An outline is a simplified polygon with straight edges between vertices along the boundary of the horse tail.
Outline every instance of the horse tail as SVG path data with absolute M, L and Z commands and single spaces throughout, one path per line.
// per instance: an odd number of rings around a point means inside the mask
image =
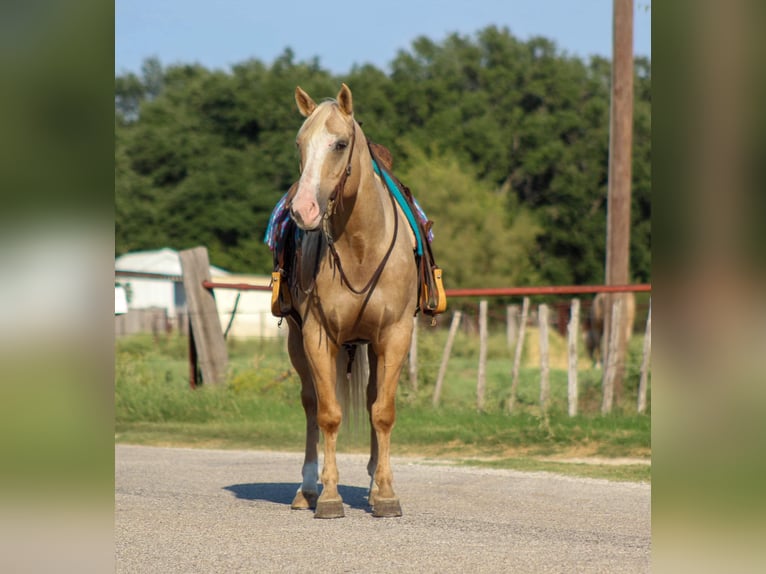
M 367 419 L 365 415 L 366 409 L 366 391 L 370 373 L 367 343 L 354 345 L 342 346 L 338 353 L 336 363 L 336 396 L 341 406 L 343 414 L 343 423 L 346 429 L 350 430 L 354 435 L 363 428 L 364 423 Z

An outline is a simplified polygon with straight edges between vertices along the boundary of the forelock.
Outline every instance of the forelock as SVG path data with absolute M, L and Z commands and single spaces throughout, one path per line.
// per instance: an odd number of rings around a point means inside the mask
M 307 137 L 313 134 L 313 132 L 325 125 L 330 132 L 335 133 L 341 133 L 348 127 L 344 121 L 337 101 L 333 99 L 326 99 L 319 104 L 316 109 L 304 123 L 299 132 L 299 136 Z

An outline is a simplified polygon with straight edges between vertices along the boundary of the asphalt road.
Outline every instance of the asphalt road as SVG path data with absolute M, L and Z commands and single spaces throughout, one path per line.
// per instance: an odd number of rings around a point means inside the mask
M 145 447 L 120 445 L 116 446 L 115 527 L 117 572 L 146 574 L 263 572 L 330 573 L 346 572 L 447 573 L 501 572 L 619 573 L 650 572 L 650 485 L 565 477 L 551 474 L 450 466 L 420 459 L 393 458 L 394 483 L 405 516 L 380 520 L 369 513 L 366 503 L 366 456 L 339 454 L 340 492 L 344 499 L 346 518 L 317 521 L 311 511 L 291 511 L 290 503 L 300 481 L 302 454 L 267 452 Z

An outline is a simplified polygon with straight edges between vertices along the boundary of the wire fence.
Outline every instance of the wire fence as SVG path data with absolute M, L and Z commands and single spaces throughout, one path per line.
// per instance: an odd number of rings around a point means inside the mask
M 650 341 L 651 310 L 650 300 L 651 284 L 610 286 L 604 285 L 458 289 L 447 290 L 450 309 L 433 323 L 430 317 L 417 316 L 414 321 L 416 333 L 406 369 L 411 390 L 417 390 L 420 381 L 434 385 L 434 406 L 438 404 L 451 355 L 476 357 L 477 408 L 482 411 L 485 398 L 487 360 L 513 360 L 512 389 L 508 400 L 509 410 L 513 408 L 515 379 L 521 366 L 537 366 L 540 370 L 540 407 L 545 408 L 549 372 L 550 368 L 568 371 L 569 413 L 577 413 L 577 372 L 596 368 L 593 339 L 601 339 L 601 331 L 595 337 L 592 316 L 593 296 L 602 293 L 636 293 L 635 316 L 630 318 L 629 333 L 643 334 L 645 343 Z M 204 280 L 202 286 L 222 299 L 217 305 L 225 335 L 236 332 L 237 324 L 261 325 L 260 329 L 249 329 L 247 337 L 283 337 L 288 329 L 277 327 L 279 320 L 270 314 L 270 286 L 263 284 L 255 284 L 229 277 L 224 280 Z M 116 335 L 140 332 L 190 334 L 187 310 L 152 307 L 147 309 L 133 309 L 116 319 Z M 615 383 L 620 386 L 623 372 L 639 377 L 637 404 L 637 412 L 645 412 L 649 369 L 650 344 L 644 344 L 641 355 L 621 359 L 621 364 L 603 363 L 603 412 L 610 412 L 613 403 L 612 389 Z M 128 280 L 143 279 L 176 283 L 183 281 L 180 276 L 117 270 L 116 279 Z M 249 292 L 265 304 L 255 306 L 241 305 L 240 296 Z M 602 357 L 618 356 L 605 351 L 610 341 L 599 344 Z M 227 298 L 222 293 L 237 294 Z

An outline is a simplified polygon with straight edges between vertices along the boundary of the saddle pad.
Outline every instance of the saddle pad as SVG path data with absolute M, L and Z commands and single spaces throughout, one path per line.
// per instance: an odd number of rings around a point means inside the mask
M 423 255 L 423 246 L 422 239 L 416 217 L 400 190 L 386 170 L 381 170 L 376 161 L 373 158 L 373 168 L 376 174 L 383 178 L 386 186 L 402 210 L 415 236 L 416 242 L 416 251 L 419 257 Z

